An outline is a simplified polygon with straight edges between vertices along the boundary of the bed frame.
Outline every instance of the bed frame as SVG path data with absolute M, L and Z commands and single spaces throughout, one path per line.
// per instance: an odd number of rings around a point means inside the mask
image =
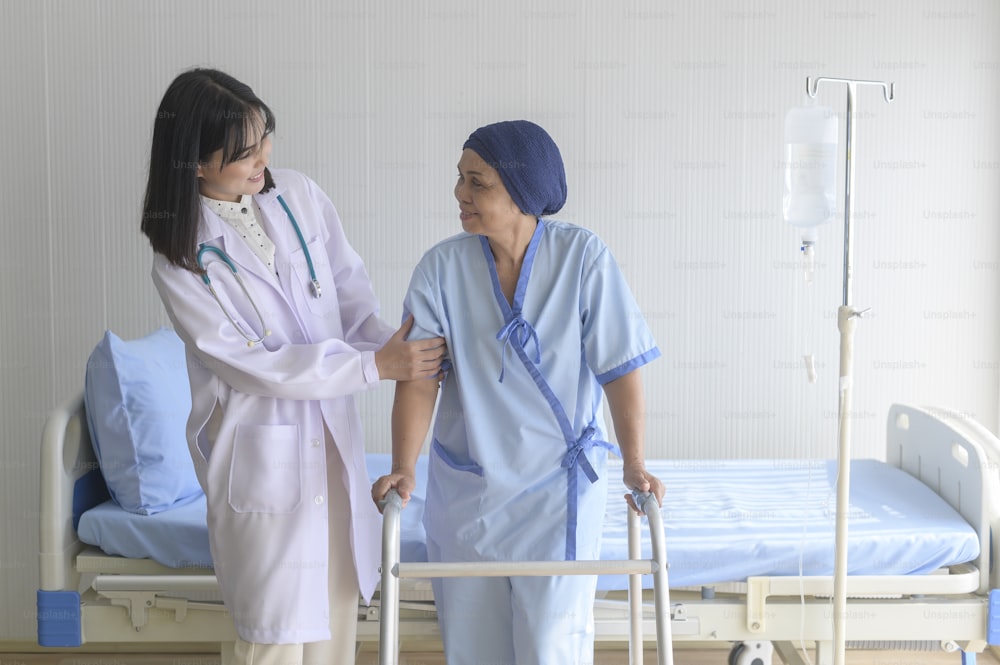
M 235 639 L 233 624 L 219 599 L 216 578 L 209 568 L 170 569 L 154 562 L 106 555 L 78 541 L 76 527 L 80 514 L 108 498 L 91 445 L 81 395 L 50 412 L 41 443 L 38 645 L 45 647 L 78 647 L 84 644 L 156 644 L 215 645 Z M 850 576 L 847 583 L 846 633 L 849 647 L 959 651 L 963 663 L 975 663 L 975 654 L 1000 641 L 1000 573 L 992 564 L 1000 554 L 1000 543 L 991 538 L 994 530 L 1000 531 L 1000 439 L 972 419 L 952 410 L 893 405 L 887 417 L 886 461 L 910 473 L 947 500 L 978 532 L 981 554 L 976 561 L 921 576 Z M 672 642 L 730 646 L 729 664 L 769 663 L 775 651 L 787 665 L 805 665 L 800 649 L 814 649 L 813 664 L 828 665 L 833 662 L 832 577 L 756 577 L 712 587 L 670 590 Z M 440 648 L 429 581 L 413 580 L 398 594 L 399 641 L 403 648 Z M 631 627 L 627 592 L 606 592 L 595 600 L 595 635 L 598 646 L 628 642 Z M 372 606 L 358 605 L 358 645 L 378 643 L 381 608 L 377 594 Z M 656 623 L 652 592 L 646 589 L 641 626 L 648 640 L 656 639 Z

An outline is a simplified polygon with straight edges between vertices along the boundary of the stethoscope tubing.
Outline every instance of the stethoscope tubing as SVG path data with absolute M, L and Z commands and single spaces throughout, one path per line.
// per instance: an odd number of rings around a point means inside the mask
M 294 229 L 304 253 L 310 277 L 314 297 L 319 298 L 322 296 L 321 287 L 316 275 L 311 256 L 304 238 L 292 212 L 282 197 L 278 195 L 277 199 L 286 213 Z
M 251 347 L 263 340 L 271 331 L 267 329 L 263 316 L 233 261 L 221 248 L 203 243 L 199 247 L 196 257 L 197 264 L 203 272 L 201 276 L 204 283 L 227 319 L 247 342 Z M 207 253 L 213 253 L 222 260 L 231 271 L 241 289 L 249 301 L 260 323 L 261 332 L 259 336 L 248 333 L 224 307 L 212 284 L 205 267 L 203 257 Z M 320 298 L 322 294 L 321 287 L 317 277 L 308 247 L 300 228 L 293 214 L 283 198 L 279 195 L 277 199 L 286 213 L 294 229 L 304 254 L 310 277 L 310 284 L 312 293 L 315 298 Z

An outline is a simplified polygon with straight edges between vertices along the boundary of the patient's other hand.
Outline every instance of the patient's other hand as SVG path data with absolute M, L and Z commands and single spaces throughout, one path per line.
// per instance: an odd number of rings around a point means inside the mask
M 662 482 L 654 475 L 646 471 L 644 467 L 626 467 L 623 471 L 623 480 L 625 485 L 628 489 L 640 492 L 651 492 L 656 498 L 658 506 L 662 506 L 662 499 L 665 493 L 665 488 Z M 641 515 L 645 513 L 638 507 L 632 495 L 626 493 L 625 498 L 631 508 Z
M 395 489 L 402 500 L 403 507 L 405 507 L 409 500 L 412 492 L 416 489 L 416 482 L 414 476 L 410 474 L 400 473 L 392 473 L 382 476 L 375 481 L 372 486 L 372 498 L 380 513 L 382 513 L 384 508 L 383 502 L 390 489 Z

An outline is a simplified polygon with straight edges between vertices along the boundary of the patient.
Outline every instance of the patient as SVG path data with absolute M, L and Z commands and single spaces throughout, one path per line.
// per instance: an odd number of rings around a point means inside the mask
M 430 452 L 425 518 L 430 561 L 547 560 L 598 559 L 607 488 L 606 463 L 609 444 L 602 415 L 602 398 L 606 395 L 623 460 L 625 486 L 663 498 L 663 483 L 644 468 L 644 397 L 640 368 L 661 355 L 609 248 L 592 232 L 567 223 L 542 218 L 559 212 L 567 198 L 564 168 L 558 147 L 541 126 L 523 120 L 481 126 L 464 142 L 455 192 L 464 232 L 442 241 L 427 252 L 414 271 L 404 306 L 416 319 L 408 339 L 445 337 L 452 366 L 442 385 Z M 592 662 L 594 576 L 434 579 L 434 592 L 446 655 L 450 664 L 479 663 L 558 664 Z M 416 485 L 414 468 L 434 414 L 438 383 L 431 381 L 398 382 L 393 412 L 393 471 L 372 484 L 376 503 L 393 487 L 406 502 Z

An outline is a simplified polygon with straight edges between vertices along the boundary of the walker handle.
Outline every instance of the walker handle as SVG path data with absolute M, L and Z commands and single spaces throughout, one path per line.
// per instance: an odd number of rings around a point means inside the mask
M 646 512 L 645 505 L 651 498 L 655 501 L 655 497 L 652 492 L 643 492 L 633 489 L 631 493 L 637 507 L 644 513 Z
M 398 510 L 401 510 L 403 506 L 402 500 L 395 488 L 390 488 L 386 494 L 378 503 L 379 507 L 383 509 L 390 504 Z

